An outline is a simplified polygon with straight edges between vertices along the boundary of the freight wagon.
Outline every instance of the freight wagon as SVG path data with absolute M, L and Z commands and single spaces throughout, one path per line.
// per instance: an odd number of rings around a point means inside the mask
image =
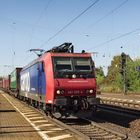
M 0 88 L 6 91 L 9 90 L 9 78 L 7 77 L 3 77 L 0 81 Z
M 17 68 L 12 72 L 11 73 L 9 76 L 10 88 L 10 89 L 16 98 L 19 94 L 20 88 L 20 71 L 23 69 L 21 68 Z

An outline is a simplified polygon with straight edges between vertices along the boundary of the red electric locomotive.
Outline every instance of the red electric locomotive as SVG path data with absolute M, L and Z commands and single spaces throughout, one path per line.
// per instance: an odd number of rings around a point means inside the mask
M 27 66 L 23 68 L 20 74 L 20 85 L 21 83 L 20 97 L 23 97 L 30 102 L 35 105 L 40 106 L 44 108 L 46 112 L 50 112 L 54 116 L 59 114 L 60 116 L 65 115 L 82 110 L 93 109 L 96 105 L 96 87 L 95 68 L 94 63 L 91 57 L 91 53 L 85 53 L 84 51 L 81 53 L 73 53 L 73 45 L 70 43 L 65 43 L 61 45 L 56 47 L 55 47 L 50 50 L 46 52 L 36 60 Z

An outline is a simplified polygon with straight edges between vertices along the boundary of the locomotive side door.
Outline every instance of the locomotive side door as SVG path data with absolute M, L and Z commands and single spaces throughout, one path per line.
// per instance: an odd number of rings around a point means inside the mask
M 45 93 L 46 93 L 45 90 L 46 92 L 45 83 L 46 85 L 45 79 L 45 75 L 44 71 L 43 62 L 39 62 L 38 65 L 38 91 L 39 101 L 44 102 L 45 102 L 45 96 L 46 98 Z

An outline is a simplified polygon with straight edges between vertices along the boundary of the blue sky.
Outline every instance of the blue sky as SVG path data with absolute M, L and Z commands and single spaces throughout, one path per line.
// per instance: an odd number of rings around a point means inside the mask
M 0 0 L 0 49 L 1 47 L 0 56 L 0 75 L 6 75 L 14 69 L 14 67 L 23 67 L 37 57 L 34 54 L 27 51 L 32 48 L 42 48 L 47 50 L 54 46 L 58 45 L 64 42 L 71 42 L 74 44 L 76 53 L 84 49 L 90 52 L 97 52 L 97 54 L 92 56 L 95 61 L 96 67 L 103 66 L 106 73 L 109 65 L 114 55 L 118 55 L 124 52 L 134 59 L 140 56 L 140 30 L 134 32 L 128 35 L 112 41 L 106 43 L 102 43 L 115 38 L 119 36 L 132 31 L 140 27 L 140 20 L 139 16 L 140 10 L 140 0 L 100 0 L 91 8 L 85 13 L 76 20 L 62 32 L 48 42 L 44 43 L 73 19 L 83 11 L 96 0 Z M 117 7 L 124 2 L 124 4 L 118 8 Z M 109 12 L 110 14 L 106 16 Z

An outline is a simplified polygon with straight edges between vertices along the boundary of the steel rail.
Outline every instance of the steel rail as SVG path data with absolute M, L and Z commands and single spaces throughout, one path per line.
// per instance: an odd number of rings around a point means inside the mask
M 100 98 L 100 103 L 102 104 L 106 104 L 118 106 L 123 106 L 121 107 L 128 108 L 138 110 L 140 110 L 140 101 L 132 100 L 121 99 L 115 98 L 101 97 Z

